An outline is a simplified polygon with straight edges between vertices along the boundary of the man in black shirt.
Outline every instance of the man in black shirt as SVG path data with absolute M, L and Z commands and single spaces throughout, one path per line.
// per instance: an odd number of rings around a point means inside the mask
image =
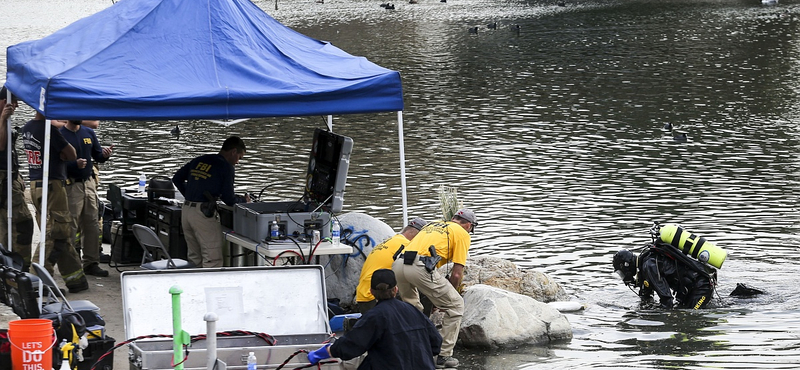
M 187 259 L 198 267 L 223 267 L 223 258 L 222 247 L 223 241 L 222 229 L 216 213 L 216 203 L 218 198 L 229 206 L 234 204 L 237 200 L 233 187 L 235 172 L 234 167 L 244 156 L 246 149 L 244 142 L 239 137 L 233 136 L 225 140 L 219 153 L 203 155 L 192 160 L 177 171 L 172 180 L 185 199 L 181 214 L 181 222 L 187 245 Z
M 42 191 L 45 183 L 48 187 L 47 224 L 45 268 L 53 275 L 53 265 L 58 265 L 59 271 L 70 293 L 75 293 L 89 289 L 87 280 L 82 267 L 81 261 L 72 243 L 75 235 L 71 233 L 71 222 L 72 216 L 69 209 L 65 185 L 66 181 L 66 161 L 75 161 L 77 157 L 75 149 L 66 141 L 57 128 L 51 127 L 49 170 L 48 178 L 44 179 L 44 173 L 43 169 L 45 148 L 45 132 L 47 122 L 42 114 L 37 112 L 34 119 L 26 123 L 22 131 L 23 143 L 28 161 L 31 189 L 31 197 L 39 215 L 42 211 Z M 41 251 L 37 249 L 35 260 Z
M 435 370 L 434 356 L 440 354 L 442 338 L 433 324 L 420 310 L 408 303 L 396 299 L 397 290 L 395 273 L 389 269 L 379 269 L 373 273 L 371 283 L 371 292 L 378 300 L 377 304 L 360 318 L 350 331 L 330 345 L 325 346 L 308 354 L 309 361 L 313 364 L 330 357 L 335 357 L 348 360 L 369 352 L 359 366 L 358 370 L 380 369 L 407 370 Z
M 72 215 L 71 235 L 81 235 L 75 241 L 77 250 L 82 251 L 84 274 L 105 277 L 109 275 L 108 271 L 99 268 L 100 254 L 100 236 L 98 222 L 98 216 L 97 179 L 94 172 L 94 163 L 101 163 L 106 161 L 112 153 L 112 148 L 101 148 L 94 130 L 83 126 L 81 120 L 70 120 L 59 130 L 65 139 L 75 148 L 78 160 L 66 163 L 67 173 L 67 192 L 70 211 Z

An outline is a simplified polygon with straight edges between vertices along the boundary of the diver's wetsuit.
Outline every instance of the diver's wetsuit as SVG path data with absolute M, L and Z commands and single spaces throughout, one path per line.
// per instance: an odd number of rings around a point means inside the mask
M 643 298 L 651 298 L 654 292 L 659 296 L 661 307 L 670 308 L 674 306 L 672 291 L 674 291 L 677 302 L 677 307 L 698 309 L 706 305 L 711 300 L 716 279 L 716 271 L 688 257 L 673 247 L 658 241 L 656 245 L 650 245 L 638 258 L 639 271 L 637 277 L 636 286 L 640 288 L 639 296 Z

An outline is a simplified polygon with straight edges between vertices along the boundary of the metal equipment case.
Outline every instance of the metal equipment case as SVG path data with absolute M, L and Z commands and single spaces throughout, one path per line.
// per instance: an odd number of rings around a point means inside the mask
M 217 332 L 240 330 L 271 335 L 277 342 L 273 347 L 254 335 L 240 336 L 217 336 L 217 359 L 226 363 L 227 369 L 246 369 L 246 359 L 249 352 L 254 352 L 258 360 L 259 368 L 276 368 L 299 349 L 316 350 L 330 337 L 323 266 L 295 266 L 190 269 L 186 270 L 132 271 L 122 273 L 122 295 L 126 338 L 172 333 L 172 297 L 169 292 L 174 285 L 181 289 L 181 310 L 183 330 L 194 336 L 206 333 L 205 315 L 211 311 L 218 315 Z M 145 338 L 129 344 L 130 370 L 172 369 L 172 338 Z M 206 349 L 207 339 L 191 343 L 183 368 L 192 370 L 207 369 L 208 357 Z M 306 355 L 301 353 L 293 358 L 286 368 L 294 368 L 308 363 Z M 341 363 L 323 364 L 321 369 L 332 370 L 346 369 Z
M 234 209 L 234 232 L 252 240 L 256 242 L 262 242 L 268 239 L 270 235 L 270 227 L 273 221 L 277 220 L 280 228 L 280 233 L 283 239 L 288 236 L 310 240 L 311 230 L 319 230 L 322 238 L 330 237 L 330 214 L 326 212 L 305 212 L 305 205 L 299 202 L 264 202 L 262 203 L 236 203 Z

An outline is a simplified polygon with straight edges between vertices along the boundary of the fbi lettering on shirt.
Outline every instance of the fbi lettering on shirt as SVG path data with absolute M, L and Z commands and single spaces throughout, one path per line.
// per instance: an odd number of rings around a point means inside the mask
M 210 171 L 212 166 L 209 164 L 201 162 L 198 162 L 195 168 L 191 169 L 191 174 L 196 180 L 203 179 L 207 179 L 211 177 Z

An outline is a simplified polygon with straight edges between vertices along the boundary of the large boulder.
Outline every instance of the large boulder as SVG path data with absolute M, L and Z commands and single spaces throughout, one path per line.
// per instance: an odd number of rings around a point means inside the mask
M 572 338 L 572 331 L 571 326 L 566 317 L 557 310 L 530 297 L 483 284 L 477 284 L 470 287 L 464 294 L 465 310 L 459 334 L 459 342 L 462 346 L 483 348 L 506 347 L 524 344 L 545 344 L 553 341 L 568 340 Z
M 353 309 L 355 305 L 355 290 L 358 284 L 362 267 L 367 255 L 371 252 L 373 248 L 396 233 L 389 225 L 371 216 L 361 213 L 349 213 L 337 216 L 342 228 L 342 237 L 350 245 L 354 246 L 353 254 L 347 255 L 321 256 L 320 263 L 326 267 L 326 287 L 327 297 L 338 299 L 342 307 L 346 309 Z
M 491 256 L 478 256 L 469 258 L 465 267 L 464 277 L 462 281 L 467 289 L 477 284 L 485 284 L 530 297 L 542 302 L 563 301 L 570 298 L 563 288 L 546 274 L 535 270 L 523 270 L 519 268 L 512 262 Z

